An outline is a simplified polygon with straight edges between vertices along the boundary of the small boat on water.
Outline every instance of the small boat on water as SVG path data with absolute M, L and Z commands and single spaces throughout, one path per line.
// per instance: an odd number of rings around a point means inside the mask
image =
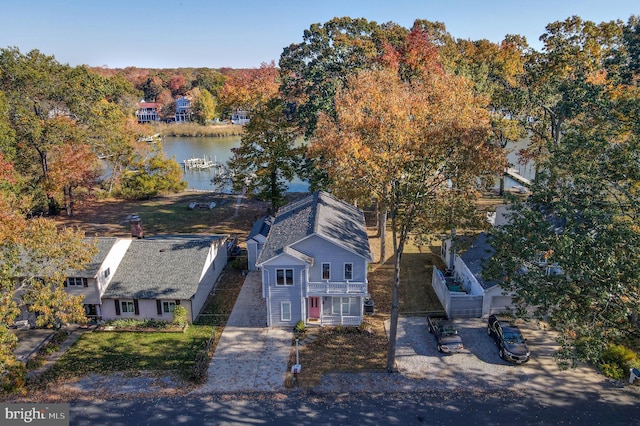
M 139 138 L 138 140 L 139 142 L 143 142 L 152 143 L 161 140 L 161 136 L 160 133 L 156 133 L 156 134 L 144 137 Z

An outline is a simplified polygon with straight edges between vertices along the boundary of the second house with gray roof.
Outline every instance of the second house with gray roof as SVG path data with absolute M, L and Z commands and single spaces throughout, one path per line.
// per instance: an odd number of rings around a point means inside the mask
M 149 239 L 128 239 L 129 244 L 110 281 L 101 299 L 101 307 L 102 319 L 106 320 L 127 318 L 172 320 L 175 306 L 180 305 L 186 308 L 188 321 L 193 322 L 203 307 L 227 261 L 225 245 L 226 236 L 168 236 Z

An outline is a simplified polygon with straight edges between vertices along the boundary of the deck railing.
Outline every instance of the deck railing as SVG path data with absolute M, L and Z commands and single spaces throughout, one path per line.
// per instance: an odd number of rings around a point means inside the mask
M 335 294 L 366 294 L 367 290 L 367 284 L 362 282 L 356 283 L 332 282 L 309 282 L 307 285 L 307 294 L 312 295 Z

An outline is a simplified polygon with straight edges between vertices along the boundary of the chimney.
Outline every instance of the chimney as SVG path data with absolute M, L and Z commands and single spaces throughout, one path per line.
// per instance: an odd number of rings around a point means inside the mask
M 142 223 L 140 218 L 138 215 L 134 215 L 130 217 L 130 222 L 131 236 L 139 239 L 144 238 L 144 233 L 142 227 Z

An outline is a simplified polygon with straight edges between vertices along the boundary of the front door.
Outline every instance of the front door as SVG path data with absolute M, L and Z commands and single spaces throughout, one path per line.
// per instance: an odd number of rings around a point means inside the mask
M 320 297 L 309 297 L 309 318 L 314 318 L 316 319 L 320 317 L 319 298 Z

